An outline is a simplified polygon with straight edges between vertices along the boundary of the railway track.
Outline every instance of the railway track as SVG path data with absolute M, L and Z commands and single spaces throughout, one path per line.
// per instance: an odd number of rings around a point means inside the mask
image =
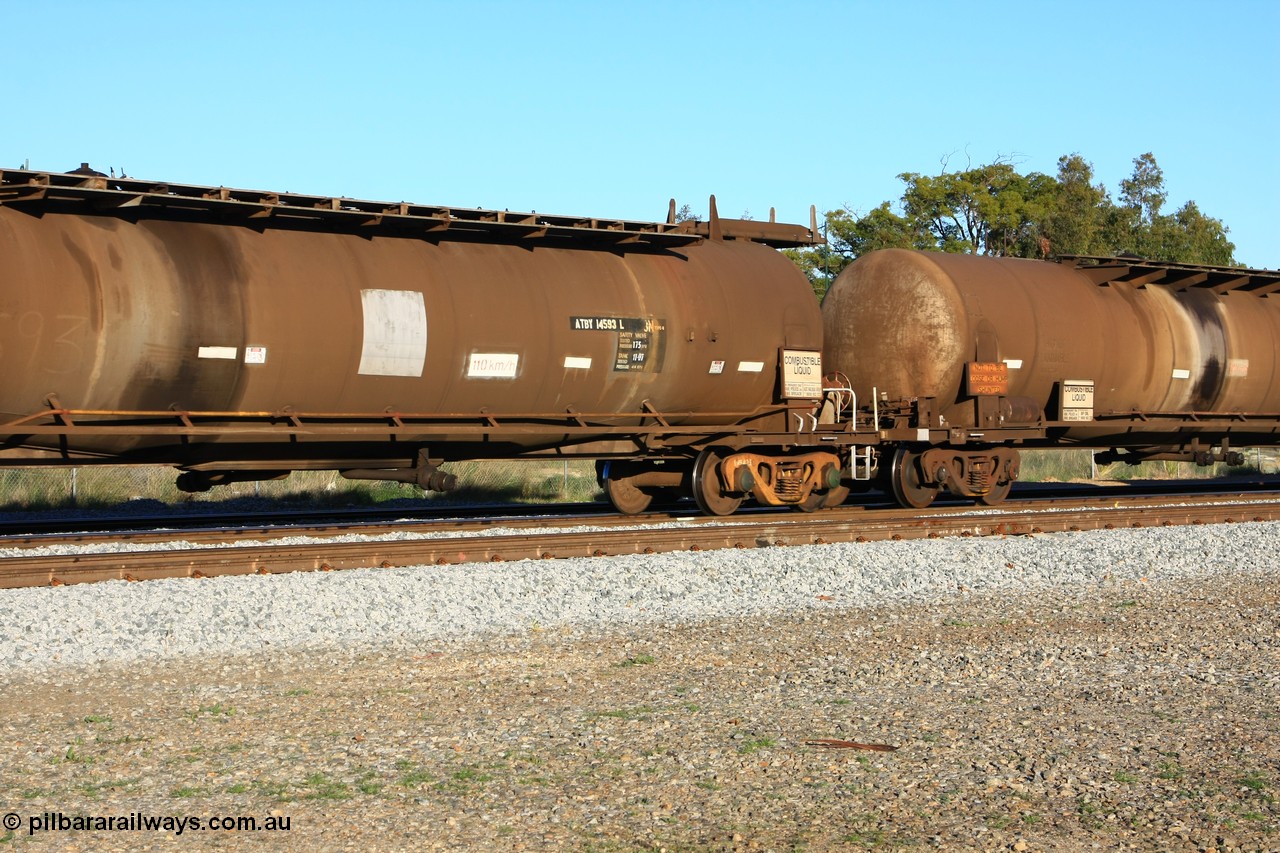
M 605 525 L 660 522 L 702 515 L 690 500 L 661 511 L 648 511 L 642 517 L 618 515 L 602 503 L 433 505 L 331 509 L 327 508 L 244 511 L 202 514 L 176 513 L 131 516 L 99 515 L 25 519 L 0 517 L 0 549 L 100 545 L 114 542 L 136 544 L 161 543 L 179 538 L 197 545 L 257 541 L 284 536 L 388 535 L 397 532 L 432 533 L 444 526 L 461 531 L 574 523 Z M 1280 475 L 1208 480 L 1132 481 L 1121 485 L 1085 483 L 1022 483 L 1004 505 L 1010 507 L 1049 502 L 1075 507 L 1122 498 L 1130 501 L 1165 496 L 1243 498 L 1247 495 L 1280 495 Z M 877 492 L 854 494 L 839 511 L 876 509 L 894 506 L 890 497 Z M 971 502 L 944 497 L 934 504 L 935 508 L 972 506 Z M 734 518 L 760 513 L 778 513 L 773 507 L 746 506 Z
M 432 565 L 741 548 L 769 548 L 857 541 L 965 536 L 1020 535 L 1104 528 L 1123 528 L 1280 520 L 1280 495 L 1251 492 L 1192 496 L 1109 496 L 1050 501 L 1020 500 L 998 508 L 942 507 L 911 511 L 872 505 L 850 506 L 811 515 L 778 513 L 747 514 L 728 520 L 681 514 L 648 517 L 592 516 L 567 521 L 592 528 L 550 527 L 548 517 L 463 521 L 442 532 L 440 520 L 392 525 L 399 539 L 378 538 L 389 532 L 382 524 L 307 534 L 320 541 L 284 542 L 281 537 L 298 537 L 300 530 L 173 531 L 117 536 L 130 546 L 183 542 L 181 549 L 42 554 L 36 550 L 51 541 L 45 537 L 26 537 L 20 545 L 11 540 L 2 544 L 29 550 L 18 556 L 0 558 L 0 587 L 12 588 L 122 580 L 137 580 Z M 74 544 L 92 544 L 92 537 L 81 537 Z

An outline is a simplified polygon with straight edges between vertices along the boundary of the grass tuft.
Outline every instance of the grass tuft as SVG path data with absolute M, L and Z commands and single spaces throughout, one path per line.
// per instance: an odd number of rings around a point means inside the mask
M 760 750 L 772 748 L 776 746 L 776 741 L 771 738 L 757 738 L 744 741 L 738 748 L 739 753 L 745 755 L 751 755 Z

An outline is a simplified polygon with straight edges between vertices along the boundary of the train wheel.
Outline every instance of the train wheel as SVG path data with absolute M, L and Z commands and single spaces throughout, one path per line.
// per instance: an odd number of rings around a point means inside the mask
M 939 494 L 939 487 L 921 482 L 918 460 L 920 455 L 900 446 L 894 455 L 890 472 L 890 486 L 895 499 L 903 506 L 921 509 L 929 506 Z
M 653 496 L 632 484 L 628 478 L 619 478 L 605 477 L 603 487 L 607 498 L 616 511 L 625 515 L 634 515 L 645 511 L 653 500 Z
M 813 491 L 805 501 L 793 505 L 795 509 L 804 512 L 811 512 L 840 505 L 846 500 L 850 493 L 850 489 L 844 485 L 821 492 Z
M 729 515 L 738 509 L 744 497 L 727 495 L 722 490 L 718 468 L 724 456 L 715 450 L 709 448 L 701 452 L 694 466 L 692 481 L 693 494 L 699 508 L 708 515 L 723 516 Z
M 808 513 L 817 511 L 825 507 L 826 493 L 814 490 L 804 501 L 790 505 L 796 510 Z
M 827 508 L 836 507 L 842 505 L 849 497 L 851 490 L 848 486 L 841 486 L 828 490 L 825 494 L 825 498 L 822 507 Z
M 1002 484 L 994 484 L 986 494 L 978 497 L 978 502 L 984 505 L 990 506 L 1002 503 L 1007 497 L 1011 490 L 1013 482 L 1010 480 Z

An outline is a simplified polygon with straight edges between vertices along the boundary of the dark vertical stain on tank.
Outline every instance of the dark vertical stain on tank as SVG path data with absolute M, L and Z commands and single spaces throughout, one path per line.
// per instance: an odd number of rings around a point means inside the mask
M 103 327 L 102 287 L 99 271 L 93 261 L 83 247 L 67 232 L 62 232 L 62 245 L 67 254 L 81 269 L 87 296 L 84 304 L 89 308 L 90 312 L 85 329 L 86 335 L 99 333 Z M 79 346 L 87 348 L 90 344 L 87 337 L 76 342 Z
M 93 282 L 97 280 L 97 272 L 93 262 L 85 251 L 74 241 L 70 235 L 64 232 L 61 236 L 63 247 L 67 254 L 80 268 L 85 280 Z
M 140 385 L 140 409 L 236 409 L 243 369 L 244 321 L 240 295 L 246 275 L 234 229 L 182 223 L 156 222 L 149 226 L 165 247 L 165 257 L 173 264 L 175 280 L 155 284 L 173 289 L 179 314 L 172 319 L 174 335 L 163 343 L 165 351 L 157 354 L 167 361 L 150 382 Z M 198 358 L 200 346 L 235 347 L 235 359 Z M 178 352 L 169 351 L 176 344 Z
M 1128 338 L 1106 341 L 1112 357 L 1124 360 L 1127 364 L 1140 363 L 1145 364 L 1146 368 L 1142 376 L 1142 390 L 1148 392 L 1157 381 L 1154 371 L 1157 342 L 1165 340 L 1165 332 L 1157 332 L 1151 320 L 1152 310 L 1149 294 L 1128 284 L 1120 283 L 1112 286 L 1115 293 L 1128 304 L 1137 327 L 1137 333 Z M 1168 376 L 1162 376 L 1159 381 L 1167 388 Z M 1103 389 L 1105 395 L 1111 389 Z
M 1177 299 L 1192 319 L 1203 359 L 1193 372 L 1194 385 L 1190 402 L 1193 410 L 1202 411 L 1214 409 L 1223 392 L 1225 381 L 1227 354 L 1226 332 L 1219 298 L 1215 293 L 1199 290 L 1188 290 L 1177 294 Z
M 997 331 L 995 326 L 984 317 L 976 324 L 975 349 L 975 357 L 977 361 L 986 362 L 995 362 L 999 360 L 1000 354 Z

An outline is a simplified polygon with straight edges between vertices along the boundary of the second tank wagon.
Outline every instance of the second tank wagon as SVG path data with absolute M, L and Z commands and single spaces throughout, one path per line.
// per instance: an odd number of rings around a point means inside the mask
M 857 259 L 833 284 L 824 303 L 824 363 L 861 399 L 911 400 L 909 418 L 896 422 L 919 430 L 915 443 L 905 434 L 890 458 L 890 482 L 903 502 L 923 505 L 941 489 L 982 498 L 1001 497 L 1018 474 L 1017 446 L 1077 446 L 1101 449 L 1103 459 L 1176 459 L 1203 463 L 1240 460 L 1233 447 L 1276 444 L 1280 399 L 1280 301 L 1266 297 L 1280 289 L 1280 273 L 1155 262 L 1132 258 L 1062 258 L 1055 262 L 886 249 Z

